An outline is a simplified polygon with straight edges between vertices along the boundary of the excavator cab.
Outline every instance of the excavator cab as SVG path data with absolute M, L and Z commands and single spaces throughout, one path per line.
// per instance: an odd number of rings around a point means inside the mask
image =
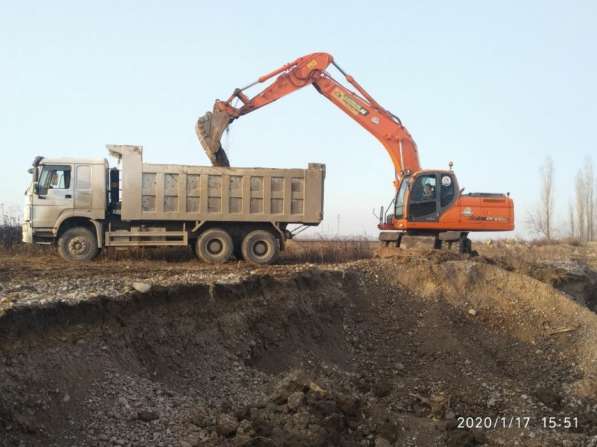
M 452 171 L 433 171 L 425 170 L 403 177 L 398 188 L 393 204 L 393 210 L 387 209 L 393 213 L 386 217 L 386 225 L 399 221 L 404 221 L 402 226 L 406 226 L 405 222 L 437 222 L 441 215 L 453 205 L 459 192 L 457 179 Z
M 455 175 L 451 172 L 433 171 L 422 171 L 412 177 L 412 185 L 408 199 L 407 214 L 410 221 L 415 222 L 434 222 L 438 220 L 441 214 L 447 210 L 453 203 L 456 196 L 458 185 Z M 406 197 L 406 187 L 400 187 L 396 199 L 396 205 L 401 201 L 404 209 L 404 201 Z M 401 198 L 400 195 L 401 189 L 403 193 Z
M 456 176 L 452 170 L 423 170 L 402 177 L 392 206 L 388 210 L 389 214 L 379 222 L 380 240 L 386 245 L 399 245 L 403 235 L 424 236 L 435 236 L 435 248 L 440 248 L 443 241 L 453 242 L 460 241 L 462 253 L 470 252 L 471 243 L 467 236 L 470 231 L 508 231 L 514 228 L 513 202 L 509 195 L 496 193 L 475 193 L 463 194 L 464 189 L 460 189 Z

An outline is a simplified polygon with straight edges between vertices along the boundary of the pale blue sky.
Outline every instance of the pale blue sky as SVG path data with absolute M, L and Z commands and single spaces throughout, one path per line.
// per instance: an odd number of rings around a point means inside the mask
M 522 219 L 538 195 L 538 168 L 548 154 L 555 160 L 557 201 L 561 222 L 573 193 L 573 178 L 584 157 L 595 151 L 594 131 L 597 114 L 597 3 L 593 1 L 412 2 L 398 1 L 259 2 L 145 1 L 0 2 L 0 145 L 4 170 L 0 188 L 0 202 L 21 204 L 28 177 L 26 171 L 35 155 L 105 157 L 105 143 L 143 144 L 147 162 L 209 164 L 192 130 L 197 117 L 211 107 L 214 99 L 227 97 L 234 89 L 299 56 L 316 51 L 329 51 L 379 102 L 402 119 L 418 143 L 423 168 L 445 168 L 452 159 L 461 185 L 468 191 L 511 192 L 516 204 L 519 231 L 523 229 Z M 237 166 L 304 167 L 310 161 L 327 163 L 326 218 L 321 229 L 331 233 L 336 231 L 336 215 L 341 214 L 341 234 L 377 234 L 371 208 L 387 204 L 393 195 L 393 168 L 380 143 L 309 87 L 233 123 L 228 143 L 231 162 Z

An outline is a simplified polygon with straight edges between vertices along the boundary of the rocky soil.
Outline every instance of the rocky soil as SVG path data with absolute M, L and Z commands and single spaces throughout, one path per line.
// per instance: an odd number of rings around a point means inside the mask
M 382 258 L 327 265 L 300 264 L 255 268 L 239 262 L 216 267 L 191 262 L 135 261 L 102 261 L 80 267 L 49 257 L 34 261 L 18 257 L 0 257 L 0 446 L 262 446 L 597 446 L 597 316 L 591 309 L 594 290 L 592 260 L 570 257 L 521 259 L 487 248 L 476 258 L 461 257 L 453 253 L 422 250 Z

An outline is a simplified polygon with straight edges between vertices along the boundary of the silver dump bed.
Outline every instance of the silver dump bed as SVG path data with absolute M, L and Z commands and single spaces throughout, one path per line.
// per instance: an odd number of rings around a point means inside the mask
M 323 218 L 323 208 L 325 165 L 310 163 L 307 169 L 240 168 L 142 163 L 142 146 L 108 145 L 110 153 L 121 160 L 121 216 L 123 220 L 228 221 L 292 223 L 318 225 Z

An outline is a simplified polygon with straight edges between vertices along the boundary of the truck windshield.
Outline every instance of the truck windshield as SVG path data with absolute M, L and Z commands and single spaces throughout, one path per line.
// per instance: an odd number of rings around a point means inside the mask
M 404 199 L 406 191 L 409 183 L 408 178 L 404 178 L 401 183 L 399 190 L 396 197 L 395 206 L 395 217 L 398 219 L 404 218 Z
M 39 182 L 39 192 L 44 195 L 47 194 L 49 189 L 70 189 L 70 166 L 52 166 L 48 165 L 43 167 Z

